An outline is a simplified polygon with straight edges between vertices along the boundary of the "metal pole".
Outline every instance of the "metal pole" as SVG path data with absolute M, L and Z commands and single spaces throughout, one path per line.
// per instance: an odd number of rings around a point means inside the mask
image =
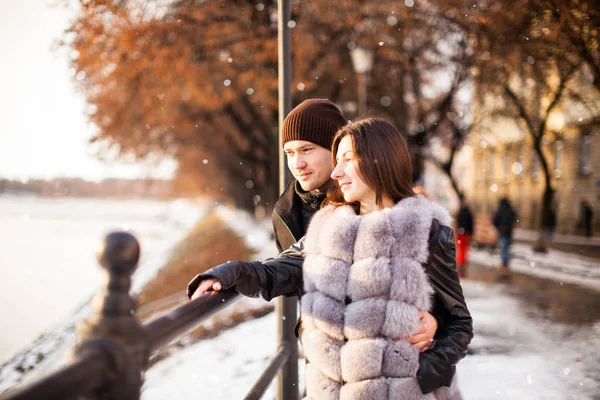
M 288 358 L 277 379 L 277 400 L 295 400 L 299 399 L 298 380 L 298 348 L 294 330 L 297 317 L 297 301 L 295 297 L 289 297 L 281 296 L 276 302 L 276 312 L 278 320 L 278 338 L 277 349 L 288 346 L 290 350 Z M 278 143 L 280 147 L 279 156 L 279 179 L 280 193 L 284 190 L 286 183 L 286 165 L 283 150 L 279 144 L 282 140 L 282 131 L 283 121 L 291 109 L 291 33 L 288 24 L 291 14 L 291 0 L 278 0 L 278 76 L 279 106 L 279 139 Z
M 367 78 L 366 74 L 362 73 L 358 73 L 358 115 L 361 117 L 365 116 L 367 112 Z

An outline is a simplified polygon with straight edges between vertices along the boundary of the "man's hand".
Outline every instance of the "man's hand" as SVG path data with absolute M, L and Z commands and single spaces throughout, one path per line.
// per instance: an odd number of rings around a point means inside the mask
M 416 346 L 420 351 L 424 351 L 428 349 L 431 345 L 438 326 L 437 321 L 430 313 L 426 312 L 420 312 L 419 317 L 421 321 L 421 328 L 408 338 L 408 342 Z
M 216 292 L 222 290 L 222 284 L 215 279 L 206 279 L 201 282 L 191 298 L 192 301 L 199 297 L 209 292 L 214 291 Z

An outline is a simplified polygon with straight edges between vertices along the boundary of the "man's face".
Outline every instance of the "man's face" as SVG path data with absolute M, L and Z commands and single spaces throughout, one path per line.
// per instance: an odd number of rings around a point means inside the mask
M 332 164 L 331 151 L 325 148 L 308 141 L 294 140 L 285 143 L 284 148 L 287 158 L 287 164 L 294 177 L 300 184 L 303 190 L 307 191 L 311 191 L 322 188 L 330 179 L 330 175 L 332 171 Z

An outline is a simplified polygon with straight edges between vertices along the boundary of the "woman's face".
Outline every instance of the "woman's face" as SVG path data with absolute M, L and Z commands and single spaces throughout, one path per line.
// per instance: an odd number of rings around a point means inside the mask
M 350 202 L 359 202 L 362 204 L 375 204 L 376 194 L 374 190 L 364 182 L 359 173 L 358 162 L 354 152 L 351 137 L 347 135 L 340 142 L 336 156 L 337 161 L 337 165 L 334 169 L 331 175 L 332 179 L 337 180 L 343 194 L 345 201 Z

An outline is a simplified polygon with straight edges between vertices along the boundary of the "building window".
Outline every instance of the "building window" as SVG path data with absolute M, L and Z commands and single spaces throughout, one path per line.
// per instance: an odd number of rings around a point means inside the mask
M 506 147 L 504 151 L 502 163 L 502 181 L 505 185 L 509 183 L 510 163 L 510 147 Z
M 592 136 L 586 134 L 581 136 L 580 141 L 580 173 L 583 175 L 588 175 L 592 172 L 591 159 Z
M 538 181 L 540 178 L 540 162 L 539 157 L 535 149 L 534 148 L 531 154 L 531 176 L 534 181 Z
M 558 140 L 554 142 L 553 157 L 553 168 L 554 175 L 557 179 L 562 175 L 563 167 L 564 148 L 564 144 L 562 140 Z

